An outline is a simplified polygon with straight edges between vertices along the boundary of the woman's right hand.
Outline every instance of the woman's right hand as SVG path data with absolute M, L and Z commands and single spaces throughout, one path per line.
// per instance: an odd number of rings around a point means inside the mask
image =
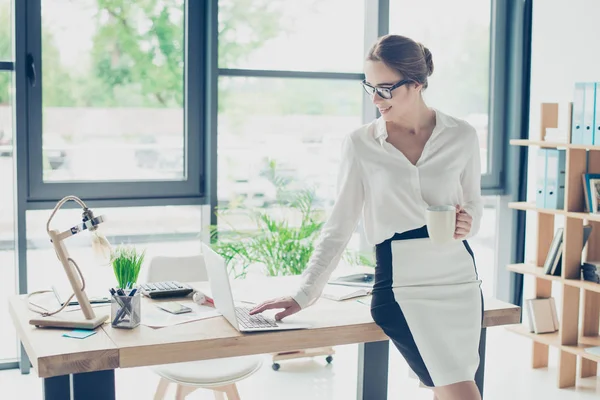
M 280 320 L 288 316 L 296 313 L 302 309 L 297 302 L 293 298 L 288 296 L 289 297 L 283 297 L 266 301 L 257 306 L 250 311 L 250 316 L 270 309 L 284 309 L 275 315 L 275 319 Z

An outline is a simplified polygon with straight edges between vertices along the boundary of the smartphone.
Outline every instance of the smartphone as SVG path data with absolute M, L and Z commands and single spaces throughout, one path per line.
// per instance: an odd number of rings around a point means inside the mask
M 157 304 L 157 308 L 158 307 L 164 310 L 173 314 L 179 314 L 191 312 L 192 310 L 191 308 L 176 302 L 165 302 Z

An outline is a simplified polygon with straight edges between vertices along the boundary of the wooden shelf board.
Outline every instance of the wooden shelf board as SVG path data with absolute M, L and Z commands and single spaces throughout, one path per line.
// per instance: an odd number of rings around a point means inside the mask
M 558 331 L 553 333 L 537 334 L 530 332 L 528 327 L 523 324 L 519 324 L 517 325 L 510 325 L 505 327 L 507 330 L 529 338 L 536 342 L 554 347 L 575 355 L 594 361 L 600 362 L 600 357 L 586 352 L 584 348 L 600 346 L 600 336 L 595 336 L 591 337 L 585 336 L 579 338 L 579 345 L 560 345 L 560 336 Z
M 568 217 L 570 218 L 583 219 L 591 221 L 600 221 L 600 214 L 596 214 L 583 212 L 565 212 L 564 214 Z
M 591 337 L 587 336 L 581 336 L 579 339 L 579 344 L 575 346 L 567 345 L 561 346 L 562 350 L 566 351 L 570 353 L 574 354 L 595 362 L 600 362 L 600 357 L 586 352 L 585 348 L 589 347 L 593 347 L 600 346 L 600 336 L 595 336 Z
M 596 145 L 574 144 L 562 142 L 550 142 L 537 140 L 517 139 L 513 139 L 509 141 L 511 145 L 522 146 L 534 146 L 548 148 L 563 148 L 585 150 L 589 150 L 596 151 L 600 150 L 600 146 Z
M 539 140 L 517 139 L 513 139 L 509 141 L 511 145 L 522 146 L 534 146 L 550 148 L 566 148 L 572 146 L 568 143 L 554 142 L 541 141 Z
M 564 282 L 567 285 L 577 287 L 591 291 L 600 293 L 600 284 L 589 281 L 586 281 L 582 279 L 565 279 Z
M 514 325 L 506 326 L 505 329 L 529 338 L 539 343 L 559 348 L 561 347 L 560 344 L 559 332 L 547 333 L 542 334 L 538 334 L 530 332 L 528 327 L 523 324 Z
M 511 202 L 508 204 L 509 208 L 514 209 L 526 211 L 536 211 L 540 213 L 543 213 L 559 215 L 564 215 L 566 211 L 556 209 L 538 208 L 535 203 L 531 202 Z
M 532 264 L 508 264 L 507 269 L 511 271 L 535 276 L 534 277 L 548 280 L 561 281 L 562 278 L 560 276 L 548 275 L 544 273 L 543 268 Z
M 518 210 L 527 211 L 534 211 L 540 213 L 559 215 L 563 215 L 569 218 L 579 219 L 591 221 L 596 221 L 600 222 L 600 213 L 574 212 L 569 212 L 564 210 L 556 209 L 538 208 L 535 203 L 531 202 L 510 202 L 508 205 L 509 208 Z

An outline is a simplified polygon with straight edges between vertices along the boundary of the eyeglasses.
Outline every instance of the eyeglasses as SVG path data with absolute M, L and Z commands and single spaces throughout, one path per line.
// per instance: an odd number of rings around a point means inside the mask
M 404 79 L 390 87 L 385 88 L 379 87 L 375 87 L 371 85 L 364 80 L 361 82 L 364 89 L 366 93 L 370 96 L 374 96 L 375 92 L 381 97 L 385 99 L 391 99 L 393 90 L 406 84 L 412 82 L 412 81 L 408 79 Z

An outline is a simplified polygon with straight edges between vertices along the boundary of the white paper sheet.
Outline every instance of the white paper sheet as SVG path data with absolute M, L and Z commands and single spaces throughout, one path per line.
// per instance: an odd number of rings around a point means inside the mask
M 192 312 L 181 314 L 172 314 L 157 307 L 153 304 L 144 304 L 142 307 L 142 313 L 141 324 L 153 328 L 161 328 L 214 317 L 221 315 L 219 311 L 212 307 L 199 305 L 193 302 L 180 301 L 178 302 L 193 309 Z

